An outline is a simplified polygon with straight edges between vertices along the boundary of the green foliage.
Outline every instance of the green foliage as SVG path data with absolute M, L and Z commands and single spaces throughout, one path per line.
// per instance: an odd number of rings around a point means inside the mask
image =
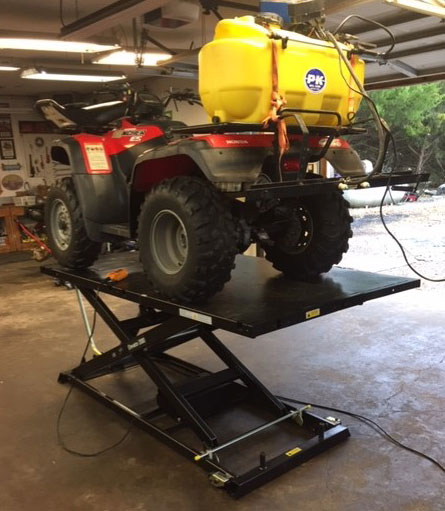
M 399 163 L 400 167 L 410 167 L 415 169 L 419 172 L 430 172 L 435 185 L 445 182 L 445 82 L 436 82 L 427 84 L 376 91 L 370 94 L 377 106 L 380 114 L 390 126 L 397 143 Z M 377 141 L 376 133 L 371 129 L 369 135 L 360 141 L 357 136 L 350 140 L 363 158 L 374 160 L 376 155 Z M 369 118 L 369 111 L 363 101 L 363 105 L 357 117 L 358 122 Z
M 406 137 L 414 139 L 419 143 L 423 137 L 430 136 L 435 133 L 437 129 L 443 121 L 443 113 L 439 110 L 445 106 L 445 88 L 442 83 L 437 82 L 423 85 L 390 89 L 375 92 L 370 95 L 376 103 L 381 115 L 389 124 L 392 129 L 397 132 L 402 132 Z

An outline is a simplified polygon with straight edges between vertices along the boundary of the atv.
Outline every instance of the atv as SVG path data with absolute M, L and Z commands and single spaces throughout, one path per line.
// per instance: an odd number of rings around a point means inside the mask
M 273 173 L 274 134 L 268 133 L 246 134 L 225 132 L 242 129 L 238 126 L 211 125 L 190 128 L 165 116 L 165 103 L 150 94 L 131 92 L 120 101 L 89 106 L 61 105 L 50 99 L 37 101 L 37 108 L 60 128 L 76 132 L 55 142 L 50 151 L 55 163 L 57 182 L 49 191 L 45 212 L 48 239 L 54 256 L 61 265 L 71 268 L 88 268 L 100 256 L 102 243 L 137 237 L 143 268 L 155 289 L 164 297 L 185 302 L 204 300 L 219 291 L 230 278 L 236 255 L 243 252 L 253 243 L 259 243 L 276 269 L 293 278 L 307 279 L 329 271 L 348 249 L 352 220 L 341 192 L 336 190 L 297 197 L 290 196 L 285 184 L 321 183 L 320 175 L 299 171 L 301 135 L 291 135 L 291 148 L 282 160 L 283 180 L 276 183 Z M 310 136 L 310 161 L 317 161 L 324 155 L 343 176 L 361 167 L 360 159 L 344 140 L 336 139 L 326 152 L 326 136 Z M 243 198 L 246 186 L 257 196 Z M 196 101 L 190 94 L 185 93 L 187 101 Z M 283 188 L 273 186 L 283 182 Z
M 168 117 L 165 110 L 171 101 L 200 102 L 192 92 L 170 92 L 163 101 L 147 91 L 138 92 L 126 88 L 117 100 L 93 104 L 67 104 L 63 106 L 51 99 L 38 100 L 37 109 L 67 135 L 54 142 L 51 153 L 55 165 L 57 182 L 49 192 L 45 214 L 48 238 L 54 256 L 61 265 L 74 269 L 87 268 L 99 257 L 102 243 L 137 238 L 142 266 L 154 289 L 164 298 L 183 302 L 204 301 L 219 291 L 230 278 L 237 254 L 243 253 L 253 243 L 258 244 L 274 267 L 287 277 L 295 279 L 314 279 L 340 262 L 352 235 L 352 218 L 342 193 L 346 180 L 355 179 L 359 185 L 367 179 L 359 156 L 341 136 L 365 131 L 347 122 L 335 111 L 307 109 L 276 104 L 272 122 L 253 122 L 226 116 L 219 105 L 214 111 L 205 90 L 201 90 L 201 97 L 212 120 L 210 124 L 189 127 Z M 326 84 L 317 69 L 311 69 L 305 76 L 306 94 L 315 102 Z M 322 159 L 329 161 L 338 177 L 328 180 L 307 170 Z M 289 32 L 276 30 L 271 38 L 279 52 L 292 52 Z M 326 51 L 335 52 L 333 71 L 339 74 L 337 53 L 332 44 L 326 42 Z M 283 148 L 283 129 L 286 129 L 287 147 Z M 314 117 L 320 121 L 308 123 Z M 232 96 L 230 107 L 235 104 Z

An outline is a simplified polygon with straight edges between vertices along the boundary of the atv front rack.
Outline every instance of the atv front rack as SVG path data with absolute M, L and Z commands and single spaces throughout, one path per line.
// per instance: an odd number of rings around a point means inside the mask
M 307 406 L 297 409 L 278 399 L 215 334 L 216 328 L 251 338 L 301 323 L 381 297 L 419 287 L 419 280 L 337 268 L 314 282 L 299 282 L 285 279 L 263 259 L 239 256 L 232 280 L 205 305 L 182 305 L 159 298 L 150 288 L 139 264 L 137 254 L 128 253 L 106 256 L 89 270 L 69 270 L 56 266 L 41 267 L 43 273 L 71 284 L 80 291 L 118 340 L 116 346 L 81 363 L 76 367 L 59 375 L 59 382 L 72 384 L 169 446 L 206 471 L 212 484 L 225 490 L 234 497 L 242 496 L 350 437 L 349 430 L 336 419 L 317 415 Z M 200 363 L 210 355 L 216 356 L 220 370 L 213 372 L 165 352 L 192 341 L 194 345 L 188 354 Z M 116 306 L 116 300 L 106 303 L 109 296 L 140 305 L 140 315 L 120 320 L 110 308 Z M 117 283 L 111 283 L 106 280 L 107 273 L 117 268 L 127 268 L 129 277 Z M 147 451 L 147 463 L 156 463 Z M 151 386 L 146 384 L 146 376 L 153 382 Z M 275 391 L 279 390 L 281 384 L 277 379 Z

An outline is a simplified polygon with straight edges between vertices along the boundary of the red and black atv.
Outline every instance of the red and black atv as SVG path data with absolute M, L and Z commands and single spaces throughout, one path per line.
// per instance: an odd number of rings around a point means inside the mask
M 339 187 L 340 179 L 323 180 L 320 176 L 307 171 L 309 164 L 327 158 L 340 176 L 365 176 L 360 158 L 340 136 L 352 132 L 355 128 L 307 128 L 298 124 L 289 128 L 290 150 L 280 157 L 276 130 L 259 125 L 219 123 L 189 127 L 164 115 L 166 103 L 151 94 L 126 90 L 119 100 L 93 105 L 75 104 L 62 106 L 50 99 L 37 101 L 37 109 L 59 128 L 70 133 L 54 143 L 50 154 L 55 163 L 57 182 L 51 189 L 46 206 L 46 224 L 50 245 L 59 263 L 69 268 L 87 268 L 99 257 L 102 242 L 137 238 L 143 268 L 155 289 L 166 298 L 187 302 L 204 300 L 219 291 L 230 278 L 236 255 L 242 253 L 253 243 L 259 243 L 275 268 L 292 278 L 307 279 L 329 271 L 348 249 L 352 219 Z M 170 94 L 167 100 L 198 101 L 190 92 Z M 298 113 L 284 109 L 281 114 L 298 118 Z

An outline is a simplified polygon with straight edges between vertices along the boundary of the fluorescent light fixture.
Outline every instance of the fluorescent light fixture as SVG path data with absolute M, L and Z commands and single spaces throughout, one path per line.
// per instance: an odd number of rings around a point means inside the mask
M 39 70 L 32 68 L 24 70 L 21 74 L 21 77 L 25 79 L 62 81 L 75 82 L 85 82 L 102 83 L 126 79 L 126 75 L 122 74 L 107 74 L 105 73 L 97 74 L 85 72 L 68 71 L 55 69 L 51 70 Z
M 20 69 L 19 67 L 3 65 L 0 65 L 0 71 L 16 71 Z
M 138 55 L 134 52 L 122 50 L 120 51 L 113 52 L 92 61 L 97 64 L 116 65 L 127 66 L 133 66 L 137 65 L 137 59 Z M 169 59 L 172 55 L 165 53 L 143 53 L 141 65 L 144 66 L 156 66 L 158 62 Z
M 84 110 L 94 110 L 98 108 L 101 108 L 105 106 L 112 106 L 120 104 L 124 103 L 122 102 L 124 101 L 117 100 L 115 101 L 111 101 L 103 103 L 92 105 L 87 106 L 82 108 Z
M 429 16 L 436 16 L 440 18 L 445 19 L 445 5 L 443 1 L 444 0 L 385 0 L 386 3 L 398 7 L 416 12 L 422 14 Z
M 64 52 L 75 53 L 95 53 L 112 50 L 120 47 L 119 46 L 107 45 L 103 45 L 91 43 L 78 42 L 55 40 L 24 38 L 6 38 L 0 37 L 0 49 L 24 50 L 39 51 Z

